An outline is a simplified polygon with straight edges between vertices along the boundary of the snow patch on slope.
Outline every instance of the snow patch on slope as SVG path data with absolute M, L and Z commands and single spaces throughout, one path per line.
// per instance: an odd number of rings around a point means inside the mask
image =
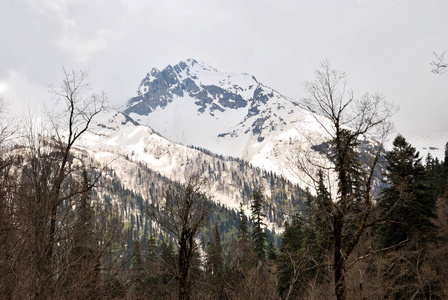
M 232 172 L 240 172 L 240 162 L 223 160 L 207 155 L 202 152 L 170 141 L 154 132 L 151 128 L 133 122 L 126 116 L 121 113 L 114 113 L 101 123 L 96 125 L 98 129 L 95 134 L 91 133 L 85 135 L 80 145 L 88 151 L 100 162 L 111 167 L 124 182 L 137 191 L 143 192 L 136 182 L 136 163 L 141 162 L 151 169 L 172 180 L 184 183 L 189 175 L 197 172 L 205 176 L 201 169 L 202 162 L 206 161 L 211 165 L 221 164 L 228 171 L 222 173 L 222 178 L 217 179 L 209 178 L 210 185 L 209 190 L 217 201 L 231 208 L 238 209 L 241 201 L 241 186 L 231 176 Z M 243 175 L 250 179 L 260 175 L 254 169 L 248 168 L 247 173 Z M 260 184 L 266 191 L 266 196 L 270 197 L 269 181 L 265 178 Z

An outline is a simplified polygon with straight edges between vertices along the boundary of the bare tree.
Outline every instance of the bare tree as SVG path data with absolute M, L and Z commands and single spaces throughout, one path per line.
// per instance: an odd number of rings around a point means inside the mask
M 15 265 L 11 257 L 14 257 L 14 248 L 17 241 L 17 233 L 13 215 L 12 213 L 14 205 L 13 195 L 17 184 L 17 179 L 14 173 L 14 165 L 16 160 L 13 156 L 9 154 L 10 147 L 7 145 L 13 136 L 14 132 L 9 125 L 4 123 L 11 121 L 3 117 L 8 107 L 1 97 L 0 99 L 0 279 L 0 298 L 4 299 L 8 299 L 12 298 L 13 288 L 16 281 L 14 271 Z
M 3 116 L 7 113 L 7 104 L 4 100 L 3 98 L 0 98 L 0 146 L 0 150 L 3 150 L 9 140 L 12 139 L 16 131 L 11 128 L 10 124 L 14 122 L 13 120 L 7 119 Z
M 178 242 L 178 272 L 179 284 L 178 288 L 179 298 L 183 300 L 191 298 L 191 280 L 189 274 L 194 251 L 196 251 L 195 237 L 201 227 L 205 225 L 211 206 L 205 190 L 207 181 L 198 175 L 192 175 L 187 180 L 186 184 L 182 185 L 178 183 L 170 187 L 166 194 L 165 201 L 161 206 L 160 212 L 153 210 L 151 213 L 159 224 L 169 232 L 174 235 Z
M 308 97 L 304 102 L 313 115 L 316 122 L 323 128 L 324 134 L 320 136 L 321 144 L 311 137 L 308 141 L 312 146 L 306 155 L 297 155 L 296 162 L 301 175 L 308 178 L 303 181 L 312 182 L 316 188 L 319 180 L 318 171 L 325 171 L 328 188 L 334 188 L 331 192 L 332 200 L 331 218 L 333 222 L 332 238 L 334 243 L 333 254 L 335 293 L 337 299 L 346 299 L 345 268 L 346 262 L 365 230 L 375 223 L 371 215 L 374 198 L 374 182 L 386 137 L 393 128 L 389 120 L 395 111 L 394 107 L 390 104 L 380 94 L 365 94 L 359 99 L 355 98 L 353 92 L 346 87 L 346 76 L 343 72 L 333 69 L 328 61 L 323 61 L 316 73 L 315 81 L 305 82 L 305 88 L 308 93 Z M 357 220 L 349 226 L 354 229 L 348 229 L 347 220 Z M 369 147 L 369 151 L 365 151 L 358 145 L 362 144 Z
M 31 293 L 35 299 L 51 298 L 55 290 L 56 283 L 59 278 L 60 266 L 56 267 L 55 249 L 62 244 L 60 239 L 67 230 L 62 224 L 70 217 L 67 213 L 71 200 L 93 188 L 95 180 L 87 186 L 82 185 L 82 161 L 74 156 L 73 149 L 75 144 L 89 128 L 94 117 L 104 109 L 106 98 L 104 93 L 99 94 L 92 91 L 87 81 L 87 74 L 83 72 L 68 72 L 64 69 L 64 78 L 60 86 L 52 88 L 52 93 L 55 98 L 56 106 L 61 108 L 60 112 L 50 118 L 53 128 L 47 131 L 37 127 L 34 121 L 31 121 L 26 135 L 25 162 L 21 180 L 21 188 L 18 196 L 21 200 L 17 205 L 20 210 L 21 230 L 27 249 L 33 249 L 30 266 L 31 278 L 35 279 Z M 62 206 L 66 208 L 65 212 L 62 211 Z
M 106 97 L 104 93 L 98 94 L 92 91 L 87 79 L 88 75 L 84 71 L 74 72 L 76 71 L 67 72 L 64 68 L 64 78 L 60 88 L 53 89 L 53 93 L 56 97 L 56 100 L 62 102 L 64 107 L 60 117 L 65 126 L 65 130 L 61 132 L 58 128 L 57 122 L 53 122 L 56 128 L 55 134 L 57 135 L 56 146 L 61 153 L 61 158 L 50 191 L 50 197 L 52 205 L 51 210 L 50 239 L 54 240 L 55 227 L 57 208 L 63 201 L 73 196 L 73 193 L 62 195 L 61 188 L 64 181 L 68 176 L 68 171 L 70 168 L 70 156 L 73 146 L 88 129 L 94 117 L 105 109 L 105 105 Z M 48 256 L 51 257 L 52 253 L 52 246 L 48 251 Z M 82 189 L 74 193 L 80 194 L 86 191 Z M 91 185 L 86 188 L 90 189 L 94 186 Z
M 435 74 L 442 74 L 446 72 L 448 67 L 448 64 L 444 57 L 446 52 L 444 52 L 440 54 L 438 54 L 434 52 L 435 60 L 434 60 L 430 63 L 432 67 L 432 72 Z

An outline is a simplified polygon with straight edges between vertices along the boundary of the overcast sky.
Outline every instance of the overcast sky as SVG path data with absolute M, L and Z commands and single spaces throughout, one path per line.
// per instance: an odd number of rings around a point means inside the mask
M 448 50 L 448 0 L 365 0 L 265 1 L 227 0 L 223 1 L 181 0 L 0 0 L 0 96 L 11 103 L 12 110 L 17 110 L 25 104 L 32 105 L 50 100 L 47 86 L 62 80 L 62 67 L 89 70 L 91 84 L 107 93 L 112 104 L 122 105 L 135 94 L 141 80 L 152 67 L 162 68 L 188 58 L 194 58 L 222 71 L 245 72 L 255 75 L 259 81 L 298 101 L 304 96 L 303 81 L 314 79 L 314 71 L 322 60 L 329 59 L 334 67 L 348 73 L 348 84 L 359 97 L 366 92 L 378 92 L 401 108 L 394 119 L 398 131 L 416 146 L 425 139 L 425 145 L 443 148 L 448 139 L 448 73 L 442 76 L 431 74 L 431 63 L 434 51 L 440 53 Z

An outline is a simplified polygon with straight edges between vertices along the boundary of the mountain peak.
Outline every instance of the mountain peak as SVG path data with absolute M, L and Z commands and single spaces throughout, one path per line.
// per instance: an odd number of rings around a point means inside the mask
M 175 69 L 177 67 L 181 69 L 181 70 L 198 68 L 207 71 L 215 72 L 219 72 L 218 70 L 210 66 L 203 62 L 199 62 L 196 60 L 192 58 L 189 58 L 185 60 L 181 60 L 177 65 L 174 66 Z
M 265 143 L 272 132 L 278 132 L 290 125 L 288 121 L 298 108 L 291 100 L 257 81 L 255 77 L 246 73 L 238 73 L 220 72 L 206 64 L 193 59 L 181 60 L 177 65 L 169 65 L 161 71 L 154 69 L 143 79 L 139 87 L 137 96 L 130 99 L 124 113 L 142 124 L 149 126 L 166 138 L 179 143 L 198 146 L 226 155 L 241 157 L 249 143 Z
M 182 69 L 194 67 L 197 63 L 198 64 L 197 60 L 196 60 L 192 58 L 189 58 L 185 60 L 181 60 L 177 65 L 178 66 Z
M 130 99 L 127 106 L 125 113 L 135 113 L 141 115 L 147 115 L 155 110 L 159 107 L 163 109 L 176 98 L 181 98 L 187 96 L 194 98 L 198 107 L 198 112 L 203 113 L 209 108 L 207 111 L 213 115 L 213 111 L 218 110 L 222 112 L 228 108 L 236 108 L 245 107 L 256 97 L 255 92 L 260 85 L 256 78 L 246 73 L 228 73 L 220 72 L 216 69 L 204 63 L 191 58 L 181 61 L 175 65 L 168 65 L 161 71 L 155 68 L 150 71 L 141 82 L 138 89 L 137 96 Z

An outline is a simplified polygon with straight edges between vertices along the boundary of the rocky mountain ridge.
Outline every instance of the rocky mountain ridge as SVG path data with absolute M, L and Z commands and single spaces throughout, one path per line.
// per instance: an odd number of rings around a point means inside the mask
M 204 148 L 218 154 L 240 158 L 256 166 L 282 175 L 297 183 L 297 179 L 288 169 L 287 163 L 294 155 L 297 139 L 303 137 L 304 132 L 318 131 L 325 136 L 325 132 L 320 126 L 311 112 L 301 107 L 299 103 L 262 84 L 253 76 L 246 73 L 241 74 L 221 72 L 193 59 L 188 59 L 173 66 L 169 65 L 162 70 L 152 69 L 140 83 L 136 96 L 130 99 L 123 113 L 141 124 L 148 126 L 165 138 L 177 143 Z

